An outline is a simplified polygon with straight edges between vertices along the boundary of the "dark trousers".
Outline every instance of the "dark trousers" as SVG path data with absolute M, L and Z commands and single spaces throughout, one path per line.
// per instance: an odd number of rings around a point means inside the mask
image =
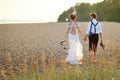
M 95 52 L 97 51 L 97 46 L 99 38 L 98 34 L 93 34 L 89 36 L 89 51 L 91 51 L 91 50 Z

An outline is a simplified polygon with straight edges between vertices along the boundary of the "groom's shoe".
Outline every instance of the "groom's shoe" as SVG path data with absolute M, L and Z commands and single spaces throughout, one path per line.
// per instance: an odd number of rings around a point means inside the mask
M 105 49 L 105 45 L 102 43 L 100 43 L 100 47 L 101 46 L 104 51 Z

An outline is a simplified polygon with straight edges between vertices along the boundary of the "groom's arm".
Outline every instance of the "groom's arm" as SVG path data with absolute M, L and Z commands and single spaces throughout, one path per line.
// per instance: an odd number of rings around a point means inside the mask
M 100 22 L 99 24 L 99 32 L 100 40 L 102 43 L 102 28 Z
M 100 41 L 103 42 L 102 39 L 102 33 L 99 33 L 100 37 Z

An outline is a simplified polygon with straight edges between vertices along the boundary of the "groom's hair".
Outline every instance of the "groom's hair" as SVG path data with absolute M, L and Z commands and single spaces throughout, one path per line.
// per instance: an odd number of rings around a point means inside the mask
M 92 16 L 95 20 L 97 18 L 97 14 L 95 13 L 91 13 L 88 15 Z

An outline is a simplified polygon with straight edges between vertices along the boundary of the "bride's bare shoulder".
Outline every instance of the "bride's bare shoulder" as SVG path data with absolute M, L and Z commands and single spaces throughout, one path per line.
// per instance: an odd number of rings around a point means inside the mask
M 70 26 L 72 23 L 73 22 L 69 22 L 68 25 Z
M 71 26 L 72 22 L 69 22 L 67 25 L 68 28 Z
M 79 27 L 79 24 L 77 22 L 75 23 L 76 27 Z

